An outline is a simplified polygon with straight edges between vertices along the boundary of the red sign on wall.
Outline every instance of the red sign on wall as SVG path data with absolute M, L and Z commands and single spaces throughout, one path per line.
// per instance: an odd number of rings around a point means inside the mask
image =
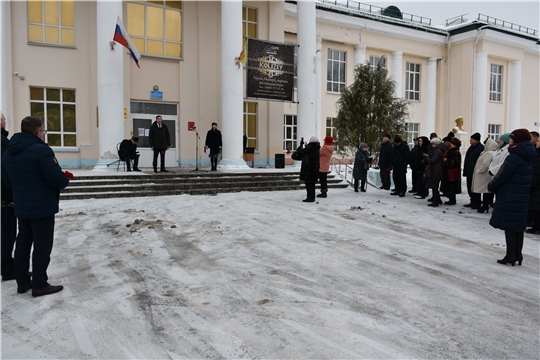
M 195 126 L 195 122 L 190 122 L 192 121 L 188 122 L 188 131 L 194 131 L 196 127 Z

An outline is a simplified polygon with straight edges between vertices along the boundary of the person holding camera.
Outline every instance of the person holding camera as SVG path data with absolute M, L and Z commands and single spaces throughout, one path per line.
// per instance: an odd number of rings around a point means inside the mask
M 321 147 L 319 140 L 316 136 L 312 136 L 308 144 L 304 148 L 304 141 L 302 137 L 299 146 L 292 156 L 293 159 L 302 161 L 300 173 L 300 180 L 305 182 L 307 197 L 302 202 L 315 202 L 315 189 L 318 178 L 320 165 L 320 159 L 319 152 Z

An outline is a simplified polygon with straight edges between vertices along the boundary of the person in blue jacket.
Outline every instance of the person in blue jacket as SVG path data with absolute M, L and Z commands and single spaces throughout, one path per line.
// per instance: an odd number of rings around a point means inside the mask
M 7 149 L 2 156 L 2 171 L 6 172 L 6 185 L 13 191 L 13 205 L 19 225 L 19 233 L 16 241 L 15 256 L 15 270 L 18 293 L 25 293 L 32 288 L 32 296 L 40 296 L 60 292 L 64 287 L 60 285 L 54 287 L 48 283 L 47 271 L 53 246 L 55 215 L 59 210 L 59 202 L 60 190 L 66 187 L 69 183 L 68 177 L 72 173 L 64 173 L 60 167 L 53 151 L 44 141 L 46 132 L 42 118 L 28 116 L 21 121 L 21 132 L 12 136 Z M 32 281 L 28 273 L 32 246 L 34 247 L 32 258 Z
M 516 260 L 520 266 L 523 259 L 522 252 L 524 233 L 526 228 L 528 203 L 533 171 L 533 161 L 536 156 L 536 149 L 530 141 L 531 137 L 529 131 L 525 129 L 515 129 L 510 136 L 509 153 L 499 171 L 488 185 L 488 191 L 496 194 L 496 200 L 492 216 L 489 224 L 494 227 L 505 231 L 506 247 L 506 256 L 497 262 L 501 264 L 510 264 L 514 266 Z

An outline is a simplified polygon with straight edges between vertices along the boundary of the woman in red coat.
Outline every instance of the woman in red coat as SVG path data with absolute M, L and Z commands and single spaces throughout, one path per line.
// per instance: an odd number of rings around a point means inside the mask
M 320 182 L 321 186 L 321 193 L 317 195 L 317 197 L 326 198 L 328 189 L 327 180 L 327 175 L 329 172 L 330 165 L 330 161 L 334 151 L 333 140 L 332 136 L 326 136 L 324 139 L 324 144 L 321 148 L 319 152 L 320 156 L 319 177 Z

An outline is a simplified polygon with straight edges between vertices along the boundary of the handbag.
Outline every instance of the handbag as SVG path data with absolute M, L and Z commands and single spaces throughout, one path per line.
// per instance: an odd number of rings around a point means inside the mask
M 451 182 L 458 181 L 459 182 L 461 169 L 459 168 L 451 168 L 447 171 L 446 176 L 446 180 Z
M 295 160 L 302 160 L 302 159 L 300 155 L 297 151 L 294 151 L 291 156 L 292 159 Z
M 426 178 L 430 178 L 432 175 L 432 169 L 431 165 L 427 165 L 424 172 L 424 177 Z

